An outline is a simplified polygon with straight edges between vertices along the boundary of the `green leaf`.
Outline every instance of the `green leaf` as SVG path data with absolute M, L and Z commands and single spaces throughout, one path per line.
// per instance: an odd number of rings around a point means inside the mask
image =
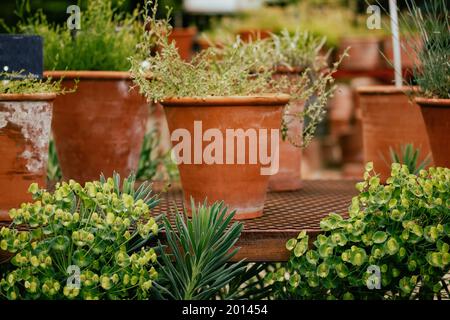
M 378 231 L 374 233 L 372 237 L 373 242 L 378 244 L 383 243 L 385 242 L 388 236 L 386 232 L 380 231 Z

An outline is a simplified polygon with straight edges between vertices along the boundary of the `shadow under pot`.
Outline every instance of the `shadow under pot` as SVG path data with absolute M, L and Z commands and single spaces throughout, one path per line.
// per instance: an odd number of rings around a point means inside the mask
M 73 179 L 80 183 L 84 183 L 88 181 L 98 180 L 101 173 L 108 177 L 116 172 L 125 177 L 137 169 L 148 117 L 148 104 L 137 88 L 130 90 L 132 82 L 129 72 L 75 71 L 53 71 L 44 74 L 55 79 L 63 78 L 62 83 L 64 88 L 70 89 L 74 87 L 74 80 L 79 79 L 75 92 L 58 96 L 55 100 L 52 126 L 57 154 L 64 180 Z
M 278 166 L 278 153 L 282 110 L 289 100 L 288 95 L 267 95 L 269 96 L 185 98 L 170 98 L 161 102 L 164 108 L 173 146 L 173 152 L 179 169 L 184 198 L 184 206 L 189 211 L 192 199 L 197 206 L 206 200 L 210 204 L 223 200 L 229 210 L 236 210 L 235 219 L 248 219 L 262 216 L 270 174 L 276 173 Z
M 11 208 L 18 208 L 23 202 L 30 202 L 32 198 L 28 191 L 30 184 L 38 183 L 40 187 L 46 187 L 46 173 L 52 114 L 52 103 L 56 95 L 47 93 L 43 94 L 0 94 L 0 152 L 1 156 L 0 167 L 0 221 L 11 221 L 8 213 Z
M 357 88 L 358 100 L 362 113 L 363 136 L 364 162 L 372 161 L 376 172 L 380 174 L 381 181 L 385 182 L 390 175 L 391 171 L 391 166 L 390 147 L 398 153 L 403 145 L 411 144 L 416 148 L 420 148 L 420 155 L 418 161 L 420 164 L 430 153 L 430 147 L 424 122 L 418 105 L 412 102 L 408 95 L 412 89 L 408 87 L 382 86 L 369 86 Z
M 450 99 L 438 99 L 416 98 L 415 101 L 419 105 L 425 124 L 433 156 L 435 166 L 450 168 Z

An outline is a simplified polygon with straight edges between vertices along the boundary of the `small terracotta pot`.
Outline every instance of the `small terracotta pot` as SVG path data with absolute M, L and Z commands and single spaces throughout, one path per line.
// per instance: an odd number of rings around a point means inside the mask
M 420 106 L 420 110 L 423 116 L 433 156 L 434 162 L 436 166 L 445 167 L 450 168 L 450 99 L 438 99 L 416 98 L 415 101 Z
M 343 60 L 340 66 L 340 69 L 354 71 L 367 71 L 374 70 L 380 67 L 381 63 L 380 46 L 380 40 L 376 37 L 345 37 L 341 39 L 338 55 L 341 55 L 347 47 L 351 47 L 348 52 L 349 56 Z
M 269 177 L 269 190 L 277 192 L 298 190 L 302 187 L 301 174 L 301 169 L 302 149 L 293 145 L 288 139 L 284 140 L 280 136 L 279 151 L 279 172 Z M 284 115 L 288 130 L 288 137 L 292 137 L 298 145 L 302 142 L 297 140 L 302 134 L 302 125 L 293 114 L 298 113 L 303 111 L 304 105 L 304 101 L 291 101 L 289 104 L 289 114 Z M 294 83 L 296 79 L 299 79 L 300 69 L 294 70 L 289 70 L 285 68 L 278 68 L 277 72 L 274 76 L 275 80 L 278 77 L 287 75 Z
M 148 117 L 148 104 L 137 88 L 130 90 L 132 83 L 129 72 L 78 71 L 56 71 L 45 73 L 47 77 L 59 78 L 64 77 L 63 86 L 67 88 L 73 87 L 75 79 L 79 79 L 76 92 L 58 96 L 55 100 L 52 126 L 57 153 L 64 180 L 73 179 L 81 183 L 98 179 L 101 173 L 111 177 L 114 171 L 125 177 L 137 169 Z
M 46 187 L 46 175 L 48 152 L 48 146 L 50 137 L 52 113 L 52 104 L 56 94 L 0 94 L 0 152 L 1 156 L 0 167 L 0 221 L 10 221 L 8 213 L 9 209 L 19 207 L 21 203 L 32 201 L 28 189 L 31 183 L 36 182 L 42 187 Z
M 421 162 L 430 152 L 429 144 L 422 116 L 419 108 L 416 104 L 412 103 L 407 95 L 411 90 L 411 88 L 405 87 L 398 88 L 394 86 L 370 86 L 358 88 L 358 100 L 362 111 L 363 131 L 364 161 L 367 162 L 372 161 L 376 172 L 380 174 L 380 177 L 383 182 L 390 176 L 390 164 L 391 160 L 389 150 L 390 146 L 399 152 L 401 145 L 413 144 L 415 148 L 420 148 L 420 157 L 418 161 Z
M 197 29 L 194 27 L 190 27 L 188 28 L 174 28 L 168 38 L 170 42 L 175 42 L 179 53 L 181 58 L 185 60 L 189 60 L 191 59 L 194 41 L 194 39 L 197 34 Z
M 420 60 L 417 54 L 417 50 L 423 46 L 420 36 L 412 37 L 406 37 L 402 36 L 400 40 L 401 52 L 401 57 L 402 67 L 411 69 L 415 66 L 420 65 Z M 385 61 L 387 66 L 392 67 L 394 63 L 394 55 L 393 50 L 392 37 L 386 37 L 383 41 L 383 52 L 385 57 Z
M 246 30 L 239 30 L 238 34 L 243 42 L 248 42 L 260 39 L 265 39 L 271 37 L 271 31 L 262 29 L 262 30 L 253 29 L 250 29 Z
M 211 142 L 201 142 L 196 145 L 188 140 L 187 149 L 191 154 L 191 164 L 179 161 L 178 165 L 184 196 L 185 206 L 189 211 L 191 196 L 196 204 L 203 203 L 207 197 L 208 204 L 223 200 L 230 210 L 236 210 L 235 219 L 248 219 L 258 217 L 262 215 L 268 185 L 269 175 L 261 175 L 262 166 L 259 155 L 255 164 L 250 164 L 250 154 L 259 154 L 260 148 L 250 150 L 249 139 L 245 139 L 245 145 L 243 149 L 245 156 L 244 164 L 237 164 L 237 141 L 234 145 L 234 157 L 226 151 L 227 141 L 223 139 L 222 151 L 223 157 L 218 156 L 224 164 L 212 163 L 207 165 L 202 157 L 204 151 Z M 214 129 L 225 138 L 227 129 L 255 130 L 257 138 L 261 132 L 260 129 L 266 129 L 269 133 L 273 129 L 279 132 L 283 107 L 289 102 L 289 96 L 283 95 L 275 96 L 241 97 L 174 98 L 167 99 L 161 103 L 164 108 L 170 132 L 173 140 L 175 134 L 181 130 L 187 130 L 193 140 L 199 134 L 198 127 L 194 133 L 195 126 L 194 121 L 201 121 L 203 134 L 207 129 Z M 269 154 L 278 152 L 278 143 L 275 143 L 275 147 L 271 148 L 272 141 L 269 136 L 267 143 Z M 194 157 L 199 157 L 198 164 L 194 164 Z M 228 156 L 231 161 L 227 161 L 224 159 Z M 184 143 L 184 139 L 179 139 L 180 143 Z M 259 138 L 255 139 L 260 142 Z

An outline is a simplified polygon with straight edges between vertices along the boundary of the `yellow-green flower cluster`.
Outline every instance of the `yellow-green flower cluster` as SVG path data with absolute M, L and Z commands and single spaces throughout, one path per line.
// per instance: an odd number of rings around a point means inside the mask
M 431 168 L 427 171 L 422 169 L 417 176 L 410 173 L 406 165 L 392 164 L 391 176 L 384 186 L 373 170 L 372 163 L 367 163 L 363 182 L 356 184 L 360 193 L 349 206 L 348 219 L 333 213 L 321 221 L 320 226 L 323 231 L 313 243 L 313 248 L 308 249 L 309 237 L 304 231 L 298 237 L 287 242 L 286 247 L 292 254 L 287 266 L 268 275 L 267 280 L 277 285 L 280 296 L 304 299 L 408 299 L 412 298 L 433 299 L 445 286 L 449 286 L 448 280 L 443 280 L 444 276 L 450 269 L 450 168 Z M 375 281 L 380 289 L 370 290 L 369 281 Z M 370 268 L 379 270 L 379 279 L 370 272 Z
M 157 258 L 154 248 L 144 247 L 145 242 L 158 233 L 158 226 L 149 209 L 156 204 L 157 199 L 150 196 L 151 188 L 146 184 L 134 190 L 134 177 L 126 178 L 121 189 L 119 176 L 86 183 L 84 187 L 72 180 L 56 184 L 54 193 L 40 189 L 35 183 L 28 188 L 34 199 L 34 203 L 24 203 L 19 208 L 11 209 L 9 213 L 13 221 L 10 227 L 3 227 L 0 231 L 0 249 L 13 254 L 7 273 L 0 281 L 0 295 L 9 299 L 109 299 L 148 298 L 153 284 L 158 275 L 155 266 Z M 29 227 L 21 230 L 25 226 Z

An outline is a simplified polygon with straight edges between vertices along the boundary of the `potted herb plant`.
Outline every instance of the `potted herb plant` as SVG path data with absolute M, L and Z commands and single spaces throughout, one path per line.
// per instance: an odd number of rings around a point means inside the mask
M 255 59 L 255 55 L 271 55 L 270 45 L 265 40 L 246 44 L 238 39 L 234 45 L 220 49 L 210 48 L 201 52 L 190 62 L 185 61 L 179 57 L 175 46 L 167 39 L 171 28 L 166 20 L 157 20 L 154 14 L 146 19 L 151 26 L 145 35 L 141 48 L 144 52 L 149 52 L 147 38 L 155 38 L 160 50 L 144 60 L 145 69 L 139 59 L 132 59 L 132 73 L 136 83 L 149 100 L 159 102 L 163 105 L 172 139 L 173 149 L 180 173 L 186 208 L 190 208 L 191 196 L 196 204 L 203 203 L 206 198 L 209 203 L 223 200 L 231 210 L 236 210 L 236 219 L 254 218 L 262 215 L 268 183 L 269 175 L 277 164 L 278 147 L 282 110 L 289 100 L 289 95 L 280 94 L 280 87 L 287 82 L 272 82 L 272 68 Z
M 325 113 L 324 109 L 334 90 L 334 79 L 332 75 L 339 65 L 340 61 L 329 70 L 327 60 L 321 54 L 326 38 L 315 36 L 307 32 L 302 32 L 298 30 L 292 34 L 285 28 L 279 35 L 273 34 L 271 41 L 274 47 L 275 53 L 273 64 L 275 69 L 274 80 L 285 78 L 293 84 L 286 93 L 291 95 L 291 101 L 284 111 L 283 121 L 286 129 L 280 139 L 280 163 L 278 173 L 269 178 L 269 189 L 273 191 L 290 191 L 299 189 L 301 185 L 301 166 L 302 148 L 307 146 L 315 132 L 317 124 L 321 121 Z M 303 117 L 306 121 L 306 127 L 298 119 Z
M 144 97 L 140 95 L 137 89 L 131 89 L 131 79 L 128 57 L 135 54 L 137 44 L 143 32 L 142 24 L 138 20 L 138 10 L 131 15 L 119 13 L 111 0 L 94 0 L 88 2 L 86 9 L 82 11 L 80 29 L 69 30 L 66 26 L 50 25 L 41 12 L 36 15 L 21 22 L 19 27 L 22 32 L 40 34 L 44 39 L 44 62 L 47 70 L 57 70 L 46 72 L 46 76 L 62 80 L 63 87 L 72 87 L 75 79 L 79 79 L 76 92 L 55 99 L 52 127 L 59 161 L 64 179 L 74 179 L 80 182 L 95 180 L 102 172 L 110 176 L 114 171 L 124 175 L 137 170 L 138 162 L 146 127 L 148 112 L 148 105 Z
M 49 80 L 43 81 L 28 75 L 5 73 L 1 73 L 0 78 L 5 79 L 0 81 L 0 151 L 2 158 L 0 165 L 0 221 L 9 221 L 8 209 L 19 206 L 22 202 L 30 200 L 27 192 L 30 182 L 35 182 L 42 186 L 46 186 L 46 168 L 51 126 L 53 101 L 60 90 L 60 84 Z
M 416 95 L 415 101 L 420 107 L 426 127 L 435 165 L 445 167 L 450 167 L 450 141 L 449 137 L 450 121 L 450 27 L 448 7 L 445 0 L 433 0 L 423 4 L 422 9 L 413 1 L 408 2 L 409 15 L 412 17 L 412 23 L 419 32 L 421 40 L 418 46 L 416 41 L 408 44 L 418 55 L 419 59 L 419 63 L 415 64 L 413 73 L 419 87 L 419 91 Z

